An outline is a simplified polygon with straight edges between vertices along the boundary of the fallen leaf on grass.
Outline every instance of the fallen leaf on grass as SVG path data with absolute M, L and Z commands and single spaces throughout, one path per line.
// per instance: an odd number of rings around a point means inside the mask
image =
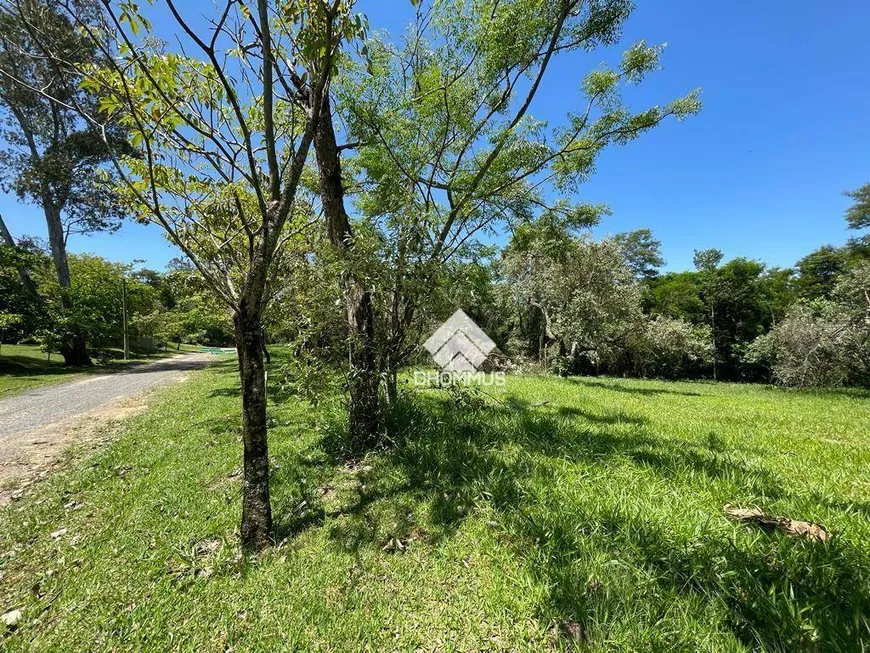
M 744 509 L 725 504 L 724 509 L 727 516 L 733 520 L 745 523 L 752 523 L 766 529 L 777 529 L 791 536 L 801 536 L 810 539 L 823 542 L 827 541 L 833 536 L 825 528 L 815 523 L 790 519 L 786 517 L 766 515 L 763 511 L 757 508 Z
M 0 620 L 6 627 L 12 628 L 16 626 L 22 616 L 22 612 L 19 608 L 8 612 L 0 616 Z
M 196 558 L 201 558 L 206 557 L 215 553 L 221 548 L 222 544 L 218 538 L 210 537 L 200 541 L 195 544 L 192 549 L 193 557 Z
M 588 641 L 588 637 L 586 632 L 582 625 L 574 621 L 566 620 L 560 623 L 557 628 L 558 635 L 563 639 L 573 643 L 584 643 Z
M 405 545 L 403 544 L 400 538 L 389 538 L 385 544 L 382 548 L 383 551 L 401 551 L 405 549 Z
M 67 529 L 66 528 L 62 528 L 52 533 L 51 532 L 50 537 L 54 539 L 58 539 L 62 537 L 67 533 Z
M 390 552 L 400 552 L 405 550 L 408 545 L 412 542 L 424 539 L 424 533 L 415 527 L 408 535 L 403 538 L 397 537 L 392 537 L 388 539 L 382 548 L 383 551 Z

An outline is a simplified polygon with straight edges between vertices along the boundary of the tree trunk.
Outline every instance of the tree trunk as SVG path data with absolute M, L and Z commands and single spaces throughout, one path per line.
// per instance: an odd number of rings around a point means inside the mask
M 46 197 L 43 201 L 52 258 L 61 292 L 61 303 L 63 311 L 70 311 L 73 307 L 71 292 L 71 281 L 60 210 Z M 92 362 L 87 351 L 87 334 L 77 330 L 72 333 L 66 334 L 65 341 L 61 344 L 60 352 L 64 359 L 64 364 L 71 366 L 90 366 Z
M 91 366 L 92 362 L 87 351 L 87 342 L 85 334 L 81 333 L 76 333 L 67 336 L 66 340 L 60 345 L 60 352 L 64 359 L 64 365 L 71 366 Z
M 391 369 L 386 372 L 385 382 L 386 390 L 386 397 L 388 405 L 393 406 L 397 403 L 398 399 L 397 371 L 395 369 Z
M 272 524 L 269 483 L 269 466 L 267 432 L 265 375 L 263 353 L 264 348 L 261 316 L 258 310 L 251 310 L 244 300 L 234 316 L 234 326 L 242 390 L 242 423 L 244 480 L 243 484 L 242 517 L 240 531 L 242 545 L 246 550 L 259 551 L 271 544 Z
M 329 97 L 326 92 L 314 142 L 319 171 L 321 197 L 329 239 L 335 251 L 351 269 L 343 277 L 343 290 L 349 333 L 348 343 L 349 379 L 348 431 L 352 444 L 361 447 L 367 447 L 377 442 L 380 428 L 379 403 L 379 376 L 377 366 L 374 311 L 371 295 L 354 273 L 350 259 L 353 248 L 353 235 L 348 214 L 345 209 L 340 156 L 333 125 Z
M 267 337 L 265 329 L 263 329 L 263 333 L 262 337 L 263 343 L 263 349 L 264 359 L 266 364 L 271 364 L 271 356 L 267 344 Z
M 64 302 L 69 300 L 68 291 L 71 285 L 65 241 L 60 211 L 46 200 L 44 202 L 44 209 L 51 253 L 58 281 L 62 290 Z
M 349 363 L 350 371 L 349 386 L 348 429 L 351 442 L 360 447 L 370 447 L 377 443 L 380 434 L 379 385 L 380 377 L 377 370 L 377 359 L 374 344 L 374 315 L 370 294 L 354 284 L 345 289 L 350 332 L 349 343 Z

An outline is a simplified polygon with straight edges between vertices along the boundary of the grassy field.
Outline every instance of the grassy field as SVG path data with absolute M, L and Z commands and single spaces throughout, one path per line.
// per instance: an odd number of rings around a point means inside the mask
M 0 397 L 16 394 L 38 387 L 63 382 L 82 375 L 106 372 L 121 369 L 125 366 L 175 354 L 174 349 L 146 356 L 141 354 L 132 354 L 131 360 L 123 361 L 123 350 L 112 350 L 117 357 L 107 365 L 91 367 L 65 367 L 61 356 L 55 352 L 50 357 L 37 345 L 12 345 L 4 344 L 0 350 Z M 182 345 L 182 352 L 199 348 L 187 345 Z
M 125 423 L 116 444 L 88 460 L 79 461 L 0 514 L 0 611 L 23 610 L 17 629 L 0 636 L 0 648 L 52 650 L 454 650 L 731 651 L 866 650 L 870 645 L 870 397 L 860 393 L 796 393 L 756 386 L 601 379 L 513 378 L 491 398 L 432 390 L 406 402 L 392 417 L 395 446 L 351 463 L 336 455 L 341 431 L 338 402 L 325 402 L 314 408 L 275 398 L 270 407 L 273 495 L 279 545 L 254 560 L 241 557 L 235 533 L 240 509 L 238 379 L 228 361 L 162 393 L 152 410 Z M 821 523 L 836 535 L 824 544 L 733 523 L 722 512 L 726 503 Z

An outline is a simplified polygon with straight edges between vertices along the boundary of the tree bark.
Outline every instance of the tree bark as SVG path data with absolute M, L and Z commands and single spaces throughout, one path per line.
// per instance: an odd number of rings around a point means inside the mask
M 60 353 L 64 359 L 64 365 L 69 366 L 91 366 L 93 363 L 87 351 L 87 339 L 85 334 L 81 333 L 75 333 L 67 336 L 66 340 L 60 345 Z
M 242 299 L 240 309 L 233 315 L 242 391 L 242 423 L 244 480 L 243 485 L 242 514 L 240 533 L 242 545 L 246 550 L 259 551 L 271 545 L 272 518 L 270 501 L 265 379 L 263 334 L 259 309 Z
M 63 311 L 69 311 L 74 307 L 71 295 L 71 279 L 68 262 L 65 239 L 60 210 L 52 201 L 50 197 L 46 192 L 43 202 L 51 253 L 61 294 L 61 303 Z M 67 335 L 60 347 L 60 352 L 64 359 L 64 364 L 71 366 L 90 366 L 92 362 L 87 351 L 87 334 L 77 330 Z
M 379 391 L 380 376 L 377 369 L 375 344 L 374 314 L 370 293 L 356 284 L 347 284 L 345 294 L 350 332 L 349 337 L 349 381 L 348 432 L 352 443 L 363 448 L 372 446 L 377 443 L 380 433 Z
M 393 406 L 398 402 L 398 397 L 397 370 L 391 367 L 387 370 L 385 375 L 386 397 L 388 405 Z
M 351 442 L 358 447 L 368 447 L 378 441 L 380 428 L 379 401 L 379 376 L 377 368 L 374 309 L 371 294 L 351 268 L 343 277 L 343 292 L 349 333 L 348 338 L 349 384 L 348 429 Z M 325 93 L 314 144 L 319 170 L 321 197 L 329 239 L 336 253 L 352 268 L 350 258 L 353 248 L 353 234 L 349 217 L 345 209 L 340 156 L 333 125 L 329 94 Z
M 43 199 L 50 249 L 59 284 L 64 291 L 68 290 L 71 286 L 66 247 L 60 210 L 56 208 L 49 198 Z M 64 300 L 68 301 L 68 293 L 64 292 Z
M 271 356 L 267 345 L 268 341 L 267 335 L 265 329 L 263 329 L 262 337 L 263 339 L 263 349 L 264 359 L 266 364 L 271 364 Z

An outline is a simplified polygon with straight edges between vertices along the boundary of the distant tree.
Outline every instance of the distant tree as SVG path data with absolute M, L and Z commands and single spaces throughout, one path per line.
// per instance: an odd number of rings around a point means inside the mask
M 859 230 L 870 228 L 870 184 L 866 184 L 857 190 L 844 193 L 855 201 L 847 210 L 846 218 L 849 228 Z M 863 261 L 870 261 L 870 232 L 850 239 L 845 247 L 848 256 L 850 265 L 854 265 Z
M 94 97 L 80 87 L 81 76 L 77 71 L 80 66 L 92 64 L 97 60 L 97 50 L 54 3 L 41 0 L 18 0 L 0 5 L 0 107 L 3 111 L 0 135 L 7 148 L 0 153 L 0 181 L 3 189 L 42 207 L 63 308 L 73 310 L 70 294 L 71 281 L 66 249 L 69 235 L 117 229 L 121 214 L 117 198 L 111 189 L 111 171 L 107 166 L 109 151 L 104 138 L 118 148 L 124 144 L 118 128 L 109 122 L 103 132 L 84 121 L 76 107 L 94 108 Z M 66 333 L 59 343 L 66 364 L 88 364 L 87 333 Z M 87 17 L 99 12 L 99 3 L 94 0 L 77 0 L 74 7 L 79 16 Z M 49 57 L 50 51 L 60 56 Z
M 68 255 L 72 283 L 69 289 L 62 289 L 52 275 L 46 274 L 44 278 L 38 279 L 41 295 L 45 297 L 48 311 L 48 327 L 42 331 L 41 339 L 46 349 L 56 351 L 65 343 L 69 333 L 88 333 L 91 346 L 96 350 L 121 347 L 123 342 L 122 286 L 126 277 L 128 333 L 132 337 L 154 335 L 150 331 L 144 332 L 137 330 L 137 323 L 143 323 L 145 316 L 159 311 L 158 293 L 153 287 L 138 280 L 130 271 L 130 266 L 112 262 L 94 255 Z M 67 308 L 62 301 L 63 295 L 68 295 L 71 300 Z
M 846 211 L 846 219 L 849 227 L 853 229 L 859 229 L 870 228 L 870 182 L 853 191 L 848 191 L 844 194 L 855 201 Z
M 707 310 L 701 295 L 701 275 L 694 271 L 666 273 L 648 281 L 645 297 L 647 312 L 654 316 L 659 315 L 672 318 L 686 320 L 695 324 L 708 324 Z
M 25 250 L 14 239 L 8 229 L 1 214 L 0 217 L 0 245 L 7 247 L 10 255 L 16 256 L 15 264 L 16 270 L 21 283 L 21 289 L 29 295 L 31 299 L 37 302 L 41 301 L 39 294 L 28 267 Z
M 166 343 L 175 343 L 177 350 L 184 343 L 226 347 L 232 345 L 234 339 L 233 335 L 232 316 L 224 306 L 215 304 L 210 293 L 204 292 L 195 292 L 175 297 L 173 308 L 161 313 L 160 318 L 155 327 L 155 337 Z
M 753 380 L 748 375 L 752 371 L 743 368 L 741 364 L 745 347 L 757 337 L 767 331 L 771 326 L 772 318 L 765 287 L 764 264 L 740 257 L 723 264 L 713 272 L 715 288 L 708 304 L 717 317 L 713 331 L 717 357 L 720 362 L 720 370 L 723 377 L 732 380 Z
M 752 378 L 753 370 L 743 364 L 745 347 L 757 337 L 768 330 L 772 324 L 784 314 L 785 307 L 791 299 L 790 273 L 776 270 L 766 273 L 764 264 L 743 258 L 736 258 L 722 265 L 722 254 L 718 249 L 695 251 L 696 272 L 666 278 L 652 285 L 651 301 L 661 303 L 652 307 L 652 312 L 686 318 L 697 324 L 706 324 L 710 329 L 715 354 L 712 360 L 713 377 L 737 380 Z M 697 313 L 697 304 L 692 297 L 691 290 L 693 283 L 697 289 L 698 296 L 704 308 L 704 319 L 700 320 Z M 672 291 L 678 288 L 683 292 L 675 296 L 681 304 L 665 294 L 666 289 Z M 681 287 L 674 283 L 677 278 L 682 281 Z M 683 310 L 674 310 L 678 306 Z
M 840 276 L 845 272 L 849 265 L 849 253 L 843 248 L 826 245 L 802 258 L 796 265 L 798 275 L 795 283 L 797 291 L 800 297 L 806 299 L 829 299 Z
M 657 316 L 644 321 L 642 328 L 632 333 L 622 349 L 616 352 L 616 356 L 612 362 L 605 359 L 605 365 L 610 365 L 613 371 L 627 372 L 642 377 L 652 376 L 667 378 L 682 378 L 700 375 L 712 360 L 714 354 L 710 329 L 705 325 L 694 325 L 682 319 L 675 319 L 662 316 Z
M 853 267 L 838 281 L 833 294 L 834 300 L 844 306 L 846 310 L 851 312 L 854 320 L 860 321 L 870 317 L 870 262 L 864 262 Z
M 0 314 L 12 314 L 18 316 L 14 328 L 8 323 L 5 334 L 6 339 L 23 337 L 35 334 L 37 330 L 46 326 L 47 314 L 45 300 L 40 294 L 32 273 L 50 263 L 35 242 L 26 239 L 18 242 L 13 239 L 0 216 Z
M 797 293 L 795 286 L 795 275 L 794 270 L 774 267 L 766 270 L 760 280 L 764 302 L 770 325 L 776 324 L 784 318 L 788 310 L 795 301 Z
M 650 315 L 680 319 L 697 326 L 706 324 L 715 342 L 716 374 L 733 379 L 752 379 L 758 371 L 744 363 L 742 352 L 746 345 L 784 318 L 796 298 L 794 274 L 790 269 L 771 268 L 767 271 L 762 263 L 739 258 L 705 270 L 663 274 L 647 282 L 648 290 L 645 294 L 645 309 Z M 710 261 L 717 260 L 719 256 L 713 256 Z
M 718 301 L 718 287 L 716 269 L 723 257 L 723 253 L 717 249 L 707 249 L 694 251 L 693 263 L 696 269 L 700 274 L 701 290 L 701 296 L 706 307 L 713 341 L 714 354 L 712 359 L 713 369 L 713 379 L 716 380 L 718 376 L 718 369 L 719 347 L 717 341 L 717 319 L 716 308 Z
M 695 250 L 693 258 L 694 265 L 697 270 L 706 272 L 716 269 L 723 259 L 723 254 L 719 249 L 712 248 L 704 250 Z
M 23 321 L 23 317 L 19 314 L 3 312 L 0 308 L 0 354 L 2 354 L 2 345 L 8 332 L 13 330 L 19 326 Z
M 628 336 L 642 328 L 640 288 L 624 261 L 620 244 L 612 240 L 596 241 L 581 236 L 554 250 L 547 241 L 539 239 L 521 239 L 523 246 L 509 247 L 504 256 L 501 268 L 514 311 L 524 311 L 531 308 L 540 313 L 545 358 L 556 360 L 567 358 L 568 364 L 561 367 L 566 371 L 576 363 L 581 355 L 597 361 L 609 350 L 621 347 Z
M 760 337 L 749 346 L 746 353 L 746 363 L 766 365 L 770 367 L 774 381 L 785 386 L 802 387 L 836 386 L 845 384 L 850 374 L 849 350 L 854 344 L 854 336 L 846 316 L 829 300 L 818 299 L 799 303 L 791 309 L 786 319 L 769 333 Z
M 639 229 L 629 232 L 618 234 L 614 237 L 615 242 L 619 244 L 622 249 L 627 265 L 637 279 L 649 279 L 655 276 L 664 264 L 664 260 L 661 255 L 661 242 L 654 238 L 650 229 Z
M 864 262 L 853 267 L 838 280 L 829 299 L 802 299 L 790 308 L 785 319 L 774 326 L 770 332 L 756 339 L 747 350 L 746 357 L 748 363 L 766 365 L 770 370 L 774 381 L 786 385 L 799 387 L 834 386 L 848 384 L 870 386 L 870 263 Z

